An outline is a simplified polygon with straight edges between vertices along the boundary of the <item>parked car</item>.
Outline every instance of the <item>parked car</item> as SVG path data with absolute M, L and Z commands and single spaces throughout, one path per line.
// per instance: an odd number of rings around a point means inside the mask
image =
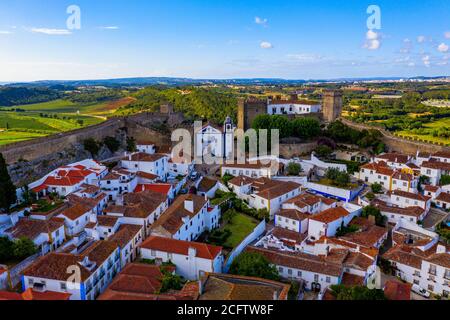
M 412 287 L 412 291 L 421 296 L 426 297 L 424 298 L 428 298 L 430 297 L 430 293 L 426 290 L 415 284 Z
M 194 171 L 194 172 L 191 173 L 190 178 L 190 179 L 194 181 L 195 180 L 198 178 L 198 173 Z

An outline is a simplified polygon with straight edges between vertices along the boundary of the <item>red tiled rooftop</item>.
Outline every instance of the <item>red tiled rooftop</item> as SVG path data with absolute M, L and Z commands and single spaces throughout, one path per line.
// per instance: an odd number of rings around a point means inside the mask
M 142 243 L 141 248 L 155 250 L 165 252 L 173 253 L 183 255 L 187 255 L 190 248 L 196 249 L 196 257 L 212 260 L 216 258 L 222 251 L 222 247 L 215 246 L 202 243 L 185 241 L 177 240 L 166 238 L 151 236 L 146 240 Z

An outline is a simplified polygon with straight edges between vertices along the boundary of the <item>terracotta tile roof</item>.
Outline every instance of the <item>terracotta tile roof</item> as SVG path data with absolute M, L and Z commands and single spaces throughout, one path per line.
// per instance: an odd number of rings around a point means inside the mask
M 415 268 L 416 269 L 421 269 L 422 262 L 422 258 L 412 253 L 409 247 L 402 245 L 398 245 L 400 246 L 395 246 L 388 250 L 383 256 L 386 259 Z
M 177 198 L 173 203 L 161 216 L 152 226 L 152 230 L 162 229 L 162 230 L 171 234 L 175 234 L 184 223 L 182 219 L 185 217 L 189 217 L 191 218 L 197 214 L 208 202 L 204 197 L 196 195 L 182 195 Z M 194 207 L 194 212 L 191 212 L 185 209 L 185 201 L 193 201 Z
M 291 192 L 300 189 L 301 185 L 297 183 L 288 181 L 290 182 L 278 182 L 273 186 L 268 188 L 264 188 L 263 190 L 258 192 L 256 195 L 265 199 L 270 200 L 275 199 Z
M 443 192 L 442 191 L 436 199 L 436 201 L 440 201 L 448 203 L 450 203 L 450 193 Z
M 257 161 L 253 162 L 247 162 L 243 164 L 236 164 L 238 163 L 231 164 L 226 164 L 222 165 L 222 168 L 241 168 L 245 170 L 246 169 L 254 169 L 271 168 L 272 166 L 272 164 L 270 163 L 266 164 L 261 162 L 262 161 Z M 276 165 L 273 166 L 276 167 Z
M 440 188 L 441 187 L 429 185 L 425 185 L 424 188 L 425 191 L 429 192 L 433 192 L 433 193 L 437 192 Z
M 97 217 L 97 222 L 98 226 L 112 227 L 116 225 L 118 223 L 119 219 L 119 218 L 115 216 L 99 215 Z
M 136 174 L 136 176 L 142 178 L 152 180 L 158 179 L 159 178 L 158 176 L 151 173 L 144 172 L 140 171 L 139 170 Z
M 319 102 L 310 101 L 306 100 L 274 100 L 268 105 L 288 105 L 292 104 L 307 105 L 321 105 L 321 103 Z
M 446 162 L 432 161 L 426 161 L 421 164 L 422 168 L 426 168 L 433 169 L 449 171 L 450 169 L 450 163 Z
M 313 272 L 337 277 L 341 276 L 343 269 L 341 264 L 328 262 L 324 259 L 317 256 L 301 253 L 287 253 L 274 250 L 267 249 L 256 247 L 248 247 L 245 251 L 251 252 L 255 252 L 261 254 L 269 260 L 269 262 L 275 265 L 298 269 L 300 270 Z
M 343 275 L 341 282 L 341 284 L 347 287 L 364 286 L 364 277 L 359 276 L 352 274 L 346 273 L 346 271 Z
M 0 291 L 0 301 L 14 301 L 23 300 L 23 298 L 21 294 L 16 292 L 2 291 Z
M 167 196 L 170 192 L 172 188 L 172 185 L 168 184 L 138 184 L 133 192 L 138 193 L 145 191 L 151 191 L 162 194 Z
M 112 172 L 109 172 L 105 177 L 101 179 L 101 181 L 105 181 L 118 180 L 120 179 L 120 175 Z
M 275 215 L 279 216 L 295 220 L 300 221 L 302 221 L 311 217 L 311 215 L 304 213 L 294 209 L 283 209 Z
M 117 244 L 120 248 L 123 248 L 135 238 L 139 233 L 143 231 L 143 227 L 138 225 L 123 224 L 119 228 L 117 232 L 108 239 L 108 240 L 113 242 Z
M 324 198 L 314 195 L 306 193 L 303 193 L 285 202 L 288 204 L 293 204 L 301 208 L 308 206 L 312 206 L 321 202 Z
M 11 228 L 6 230 L 5 233 L 11 234 L 12 237 L 16 239 L 24 237 L 32 240 L 36 239 L 39 235 L 44 234 L 48 234 L 53 232 L 64 226 L 64 223 L 53 220 L 47 220 L 49 221 L 41 220 L 37 220 L 28 218 L 24 218 L 19 220 L 19 221 L 15 226 Z
M 335 207 L 337 208 L 332 208 L 328 209 L 310 217 L 310 220 L 318 221 L 324 223 L 329 223 L 349 215 L 350 214 L 347 210 L 342 207 Z
M 448 253 L 437 253 L 433 254 L 427 258 L 426 259 L 428 262 L 442 266 L 446 268 L 450 268 L 450 254 Z
M 421 201 L 426 201 L 424 202 L 431 200 L 431 198 L 430 197 L 419 194 L 411 193 L 412 192 L 407 192 L 400 190 L 395 190 L 391 191 L 391 193 L 392 195 L 406 198 Z
M 66 272 L 70 266 L 76 265 L 80 267 L 80 273 L 81 281 L 85 281 L 91 274 L 91 272 L 83 266 L 78 263 L 83 260 L 80 256 L 72 254 L 66 253 L 59 253 L 51 252 L 46 255 L 41 257 L 34 262 L 27 268 L 23 272 L 24 275 L 27 276 L 37 277 L 45 279 L 51 279 L 61 281 L 67 281 L 70 275 Z
M 78 177 L 59 177 L 49 176 L 44 182 L 45 185 L 50 186 L 74 186 L 80 183 L 84 180 L 84 178 Z
M 123 198 L 125 205 L 110 205 L 105 209 L 105 213 L 117 214 L 121 214 L 125 217 L 129 217 L 145 219 L 155 212 L 155 210 L 167 201 L 167 195 L 147 190 L 139 193 L 134 193 L 126 194 Z
M 280 227 L 276 227 L 272 230 L 271 234 L 278 239 L 284 242 L 288 245 L 292 246 L 296 244 L 300 244 L 306 239 L 307 235 L 308 234 L 301 234 L 301 233 L 289 230 Z
M 136 145 L 143 145 L 150 146 L 154 146 L 156 145 L 154 141 L 142 139 L 139 139 L 135 141 Z
M 82 205 L 87 207 L 91 210 L 92 210 L 98 206 L 107 196 L 105 193 L 101 192 L 96 196 L 94 198 L 82 197 L 72 194 L 68 195 L 67 198 L 68 202 L 73 205 L 76 204 L 82 204 Z
M 406 164 L 408 161 L 409 160 L 407 155 L 400 154 L 396 153 L 388 153 L 381 155 L 377 156 L 377 158 L 386 160 L 386 161 L 398 163 L 402 164 Z
M 357 252 L 349 251 L 343 263 L 344 268 L 345 267 L 349 267 L 359 269 L 363 271 L 365 271 L 372 265 L 373 265 L 375 260 L 372 259 L 360 252 Z
M 444 150 L 443 151 L 435 152 L 437 153 L 433 154 L 434 157 L 447 158 L 449 158 L 450 160 L 450 151 Z
M 377 226 L 371 226 L 368 230 L 349 234 L 339 238 L 359 245 L 367 247 L 375 247 L 375 244 L 381 239 L 387 235 L 388 229 Z
M 274 281 L 258 278 L 224 274 L 206 274 L 201 280 L 203 284 L 203 291 L 198 300 L 242 300 L 263 300 L 268 301 L 273 300 L 275 296 L 280 300 L 286 300 L 290 287 L 290 285 Z
M 417 218 L 423 215 L 425 211 L 423 208 L 416 206 L 409 207 L 405 208 L 395 207 L 387 205 L 384 201 L 374 200 L 371 204 L 378 208 L 382 212 L 398 214 L 406 216 L 416 217 Z
M 402 301 L 411 300 L 411 291 L 412 285 L 407 283 L 403 283 L 395 280 L 388 280 L 385 284 L 384 293 L 385 295 L 388 300 L 400 300 Z
M 83 189 L 79 191 L 82 192 L 89 194 L 94 194 L 100 191 L 101 190 L 100 187 L 93 185 L 86 184 L 82 184 L 80 187 Z
M 413 181 L 414 179 L 413 175 L 412 175 L 408 173 L 404 173 L 400 171 L 395 171 L 395 172 L 392 177 L 395 179 L 405 181 Z
M 385 164 L 381 163 L 371 163 L 361 166 L 361 169 L 364 169 L 371 170 L 377 173 L 378 174 L 389 176 L 391 176 L 394 174 L 394 170 L 389 168 Z
M 135 153 L 128 157 L 129 156 L 122 158 L 122 161 L 144 162 L 154 162 L 166 157 L 168 156 L 166 154 L 162 154 L 154 153 L 156 154 L 139 153 Z
M 214 260 L 222 251 L 222 247 L 215 246 L 202 243 L 193 242 L 177 240 L 153 236 L 151 236 L 141 244 L 140 248 L 146 249 L 183 255 L 187 256 L 190 248 L 196 249 L 196 257 L 210 260 Z
M 66 293 L 50 291 L 41 292 L 32 290 L 33 289 L 29 288 L 21 294 L 23 300 L 45 301 L 65 301 L 70 299 L 71 295 L 70 293 Z
M 251 184 L 255 181 L 255 180 L 256 179 L 245 176 L 239 176 L 232 178 L 229 182 L 229 184 L 236 186 L 250 185 Z
M 86 206 L 82 204 L 79 203 L 69 207 L 69 208 L 65 210 L 60 214 L 62 215 L 73 221 L 77 220 L 79 218 L 89 212 L 91 209 Z
M 198 191 L 203 192 L 207 192 L 216 186 L 218 182 L 217 180 L 205 177 L 204 176 L 198 186 Z

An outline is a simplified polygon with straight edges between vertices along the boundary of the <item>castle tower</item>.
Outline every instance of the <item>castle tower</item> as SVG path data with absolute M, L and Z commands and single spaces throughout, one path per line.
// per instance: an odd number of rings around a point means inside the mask
M 327 90 L 323 92 L 323 100 L 322 109 L 323 117 L 325 122 L 329 123 L 334 121 L 341 116 L 342 112 L 343 104 L 343 95 L 342 91 L 338 90 Z
M 253 120 L 259 115 L 263 114 L 267 114 L 267 100 L 246 100 L 242 98 L 238 100 L 238 124 L 237 128 L 244 130 L 251 128 Z

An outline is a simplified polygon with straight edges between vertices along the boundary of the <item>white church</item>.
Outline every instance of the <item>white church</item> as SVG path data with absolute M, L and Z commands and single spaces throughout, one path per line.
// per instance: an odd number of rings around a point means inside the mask
M 205 154 L 209 154 L 211 157 L 228 159 L 232 157 L 234 144 L 234 132 L 236 127 L 230 117 L 227 117 L 222 128 L 213 125 L 209 123 L 203 126 L 201 130 L 197 131 L 195 135 L 195 153 L 196 157 L 202 158 Z

